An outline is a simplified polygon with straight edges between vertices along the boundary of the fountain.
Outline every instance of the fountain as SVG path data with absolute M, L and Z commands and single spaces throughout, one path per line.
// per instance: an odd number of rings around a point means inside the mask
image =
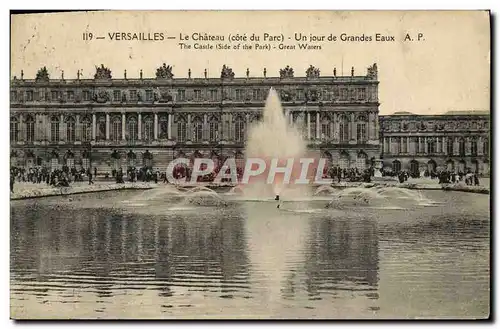
M 247 158 L 256 158 L 263 159 L 266 163 L 266 171 L 261 175 L 252 180 L 250 184 L 245 185 L 243 192 L 246 197 L 274 197 L 280 195 L 285 197 L 293 195 L 302 196 L 307 193 L 308 186 L 301 184 L 294 184 L 294 180 L 300 176 L 301 166 L 299 159 L 304 157 L 308 154 L 306 144 L 297 128 L 289 125 L 287 118 L 284 114 L 278 95 L 275 90 L 271 88 L 268 95 L 263 113 L 263 120 L 250 127 L 248 134 L 247 145 L 245 152 Z M 278 159 L 278 167 L 284 167 L 289 159 L 294 159 L 293 167 L 289 182 L 284 181 L 285 175 L 278 172 L 270 186 L 266 182 L 272 159 Z

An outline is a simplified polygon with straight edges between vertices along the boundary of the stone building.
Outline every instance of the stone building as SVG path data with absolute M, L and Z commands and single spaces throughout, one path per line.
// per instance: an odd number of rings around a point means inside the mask
M 279 93 L 285 113 L 291 124 L 299 125 L 310 148 L 319 151 L 331 164 L 349 167 L 366 168 L 380 156 L 378 116 L 378 74 L 376 64 L 370 66 L 364 75 L 355 75 L 353 67 L 349 76 L 337 76 L 335 68 L 331 76 L 321 76 L 319 69 L 310 66 L 302 77 L 295 77 L 293 69 L 288 66 L 280 70 L 279 76 L 268 76 L 265 68 L 254 77 L 247 68 L 244 77 L 236 77 L 232 69 L 224 65 L 218 77 L 208 77 L 206 69 L 201 77 L 191 77 L 191 69 L 183 79 L 175 77 L 171 66 L 164 64 L 157 68 L 155 78 L 144 78 L 141 70 L 138 78 L 127 77 L 126 70 L 121 78 L 112 77 L 112 71 L 103 65 L 97 67 L 93 79 L 83 79 L 78 70 L 76 79 L 66 79 L 63 72 L 59 78 L 51 78 L 46 68 L 40 69 L 34 79 L 25 79 L 24 74 L 11 80 L 11 163 L 20 167 L 44 166 L 54 169 L 66 164 L 70 167 L 97 168 L 99 173 L 109 173 L 114 169 L 136 166 L 150 166 L 163 171 L 172 159 L 179 157 L 209 157 L 222 162 L 226 156 L 243 160 L 247 126 L 260 119 L 268 91 L 272 87 Z
M 439 115 L 417 115 L 407 112 L 397 112 L 392 115 L 380 116 L 380 128 L 383 165 L 384 171 L 396 171 L 404 170 L 414 173 L 418 172 L 448 170 L 458 172 L 477 171 L 484 175 L 488 175 L 490 170 L 490 117 L 489 112 L 479 112 L 475 111 L 463 112 L 454 111 Z

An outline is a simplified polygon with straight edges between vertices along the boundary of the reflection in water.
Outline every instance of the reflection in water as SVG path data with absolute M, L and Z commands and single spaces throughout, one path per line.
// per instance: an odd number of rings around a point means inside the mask
M 47 201 L 13 203 L 11 210 L 11 310 L 13 317 L 86 318 L 194 318 L 206 317 L 227 318 L 336 318 L 485 317 L 489 312 L 489 221 L 483 196 L 463 193 L 449 198 L 447 194 L 439 200 L 450 206 L 410 209 L 402 215 L 401 211 L 358 209 L 351 211 L 324 212 L 324 203 L 283 202 L 283 209 L 276 209 L 275 202 L 248 202 L 209 212 L 187 213 L 170 211 L 164 214 L 131 211 L 123 208 L 75 208 L 75 204 L 65 205 Z M 131 194 L 112 194 L 115 203 Z M 311 212 L 289 211 L 295 209 L 311 209 Z

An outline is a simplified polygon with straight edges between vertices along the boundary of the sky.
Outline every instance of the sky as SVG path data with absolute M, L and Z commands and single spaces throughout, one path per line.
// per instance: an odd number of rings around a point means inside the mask
M 294 68 L 296 76 L 304 76 L 309 64 L 319 68 L 322 75 L 332 75 L 335 66 L 338 75 L 343 71 L 347 76 L 354 65 L 356 75 L 365 75 L 367 66 L 377 63 L 380 83 L 379 87 L 380 115 L 403 111 L 422 114 L 438 114 L 450 111 L 490 111 L 490 25 L 488 13 L 484 11 L 252 11 L 245 12 L 124 11 L 120 12 L 67 13 L 14 15 L 11 21 L 11 79 L 23 70 L 25 79 L 34 78 L 40 67 L 46 66 L 52 78 L 60 78 L 62 69 L 66 79 L 76 78 L 78 69 L 82 72 L 82 78 L 93 78 L 96 65 L 103 64 L 111 69 L 114 77 L 122 78 L 125 68 L 129 78 L 138 78 L 141 68 L 145 77 L 154 77 L 157 68 L 164 62 L 172 66 L 175 77 L 187 77 L 190 68 L 193 77 L 202 77 L 206 68 L 210 77 L 218 77 L 223 64 L 232 68 L 236 75 L 244 78 L 247 67 L 251 76 L 261 76 L 265 66 L 268 76 L 278 76 L 280 69 L 288 65 Z M 180 35 L 191 37 L 195 33 L 225 36 L 225 43 L 232 47 L 240 43 L 239 50 L 193 50 L 194 40 L 184 42 L 193 45 L 192 49 L 180 49 Z M 310 43 L 322 48 L 313 50 L 279 50 L 279 43 L 298 46 L 294 39 L 296 35 L 325 37 L 325 41 Z M 164 40 L 152 41 L 124 40 L 109 40 L 113 33 L 128 33 L 163 34 Z M 351 36 L 372 36 L 372 41 L 347 42 L 339 40 L 342 33 Z M 242 44 L 254 45 L 270 44 L 270 50 L 242 50 Z M 262 41 L 265 33 L 274 36 L 283 36 L 283 41 Z M 228 36 L 245 35 L 248 41 L 228 42 Z M 374 41 L 377 33 L 384 36 L 394 36 L 394 41 Z M 93 40 L 84 40 L 83 33 L 93 33 Z M 252 34 L 261 37 L 258 42 L 249 40 Z M 337 36 L 337 41 L 328 41 L 328 35 Z M 404 40 L 407 33 L 413 41 Z M 106 37 L 97 41 L 96 36 Z M 423 36 L 417 41 L 419 32 Z M 210 41 L 214 47 L 218 42 Z

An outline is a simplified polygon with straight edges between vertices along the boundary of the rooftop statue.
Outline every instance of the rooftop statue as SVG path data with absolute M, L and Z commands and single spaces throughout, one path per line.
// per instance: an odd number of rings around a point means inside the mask
M 280 69 L 280 78 L 293 78 L 294 76 L 294 72 L 293 68 L 291 68 L 288 64 L 284 69 Z
M 319 78 L 320 74 L 320 72 L 319 68 L 315 68 L 314 66 L 310 65 L 310 66 L 306 71 L 306 77 L 309 78 Z
M 231 79 L 234 78 L 235 75 L 232 69 L 225 65 L 223 65 L 221 72 L 221 78 L 227 78 Z
M 373 65 L 368 67 L 367 70 L 367 76 L 373 78 L 373 79 L 377 79 L 378 75 L 378 70 L 377 65 L 375 62 Z
M 45 66 L 43 68 L 39 69 L 36 75 L 35 81 L 37 82 L 42 81 L 49 81 L 49 75 L 47 70 Z
M 164 62 L 163 65 L 158 68 L 157 69 L 156 74 L 156 78 L 159 79 L 171 79 L 175 76 L 174 75 L 172 72 L 172 66 L 168 65 L 168 67 Z
M 111 70 L 103 65 L 102 63 L 101 66 L 101 67 L 96 66 L 96 72 L 94 76 L 94 79 L 110 79 L 112 78 L 111 74 Z

